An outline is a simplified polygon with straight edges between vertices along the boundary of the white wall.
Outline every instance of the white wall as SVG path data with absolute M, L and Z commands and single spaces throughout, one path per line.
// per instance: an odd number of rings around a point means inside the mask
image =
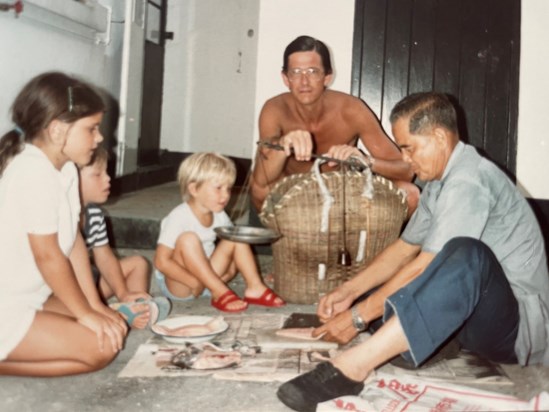
M 261 106 L 268 98 L 285 91 L 280 75 L 283 51 L 286 45 L 298 35 L 308 34 L 323 40 L 331 49 L 336 76 L 332 88 L 350 92 L 354 0 L 340 0 L 336 8 L 332 0 L 259 0 L 259 16 L 257 24 L 252 22 L 256 9 L 246 13 L 248 25 L 223 26 L 225 30 L 233 30 L 240 35 L 249 27 L 257 27 L 257 72 L 249 74 L 247 81 L 256 76 L 253 115 L 249 108 L 250 87 L 239 84 L 240 92 L 235 92 L 235 76 L 211 73 L 207 68 L 210 61 L 202 56 L 192 57 L 198 50 L 208 48 L 207 57 L 217 56 L 218 61 L 230 68 L 231 56 L 238 44 L 238 36 L 233 37 L 232 44 L 216 43 L 211 36 L 218 36 L 207 29 L 216 27 L 219 16 L 232 14 L 222 5 L 212 10 L 212 0 L 197 5 L 198 1 L 186 1 L 170 7 L 178 10 L 177 16 L 170 11 L 171 30 L 188 29 L 190 39 L 181 47 L 174 42 L 167 54 L 165 97 L 170 96 L 170 100 L 165 100 L 162 147 L 177 151 L 216 150 L 235 156 L 252 157 L 258 137 L 257 122 Z M 549 12 L 549 0 L 522 0 L 522 18 L 517 170 L 518 182 L 528 196 L 549 200 L 549 184 L 546 177 L 549 173 L 549 133 L 545 122 L 546 101 L 549 90 L 549 27 L 546 23 Z M 226 95 L 230 96 L 226 110 L 220 112 L 216 102 L 227 104 Z M 225 131 L 222 140 L 215 134 L 221 129 Z M 232 123 L 235 117 L 240 118 L 240 126 Z M 241 0 L 242 8 L 251 5 Z M 176 36 L 182 44 L 181 35 L 176 32 Z M 254 69 L 246 66 L 246 72 Z M 222 36 L 230 36 L 224 31 Z
M 332 0 L 170 0 L 169 5 L 168 30 L 175 32 L 175 40 L 167 42 L 166 65 L 161 148 L 178 151 L 216 150 L 236 157 L 251 157 L 257 140 L 257 119 L 261 106 L 266 99 L 285 90 L 280 77 L 283 50 L 288 43 L 300 34 L 308 34 L 323 40 L 331 49 L 336 76 L 332 88 L 344 91 L 350 90 L 354 0 L 339 0 L 336 8 Z M 52 29 L 22 16 L 15 20 L 13 13 L 0 12 L 0 98 L 0 135 L 12 128 L 8 113 L 11 103 L 22 86 L 33 76 L 47 70 L 60 70 L 78 75 L 107 90 L 115 100 L 119 99 L 125 0 L 98 0 L 102 4 L 112 6 L 111 42 L 106 46 Z M 546 101 L 549 94 L 549 27 L 546 23 L 549 12 L 549 0 L 522 0 L 522 17 L 517 172 L 518 181 L 528 196 L 549 200 L 549 184 L 546 177 L 549 173 L 549 138 L 546 123 Z
M 281 77 L 284 50 L 289 43 L 300 35 L 309 35 L 323 41 L 330 49 L 334 74 L 334 79 L 330 88 L 350 93 L 351 85 L 352 51 L 354 15 L 354 0 L 339 0 L 336 5 L 333 0 L 261 0 L 260 17 L 259 25 L 260 29 L 258 47 L 257 86 L 255 98 L 255 129 L 251 148 L 255 151 L 255 143 L 259 137 L 257 122 L 262 105 L 269 98 L 287 91 Z
M 285 91 L 280 75 L 283 51 L 289 42 L 299 35 L 307 34 L 323 40 L 331 48 L 335 77 L 333 88 L 349 92 L 350 87 L 354 0 L 340 0 L 335 8 L 332 0 L 182 0 L 169 2 L 167 31 L 175 31 L 175 40 L 167 42 L 166 50 L 162 137 L 161 147 L 172 151 L 193 152 L 203 150 L 217 151 L 231 156 L 252 158 L 258 134 L 257 120 L 261 106 L 268 98 Z
M 107 91 L 113 98 L 117 99 L 120 86 L 120 62 L 122 39 L 121 24 L 112 24 L 111 41 L 108 45 L 97 44 L 93 41 L 49 26 L 28 18 L 25 9 L 17 20 L 12 12 L 0 12 L 0 79 L 0 135 L 13 128 L 9 109 L 18 92 L 31 78 L 40 73 L 51 70 L 58 70 L 78 76 Z M 122 20 L 125 1 L 115 0 L 99 0 L 101 4 L 113 6 L 113 20 Z
M 174 32 L 174 41 L 167 41 L 166 50 L 161 145 L 163 149 L 182 152 L 215 151 L 237 157 L 250 157 L 249 143 L 252 138 L 254 124 L 253 113 L 256 78 L 257 37 L 259 4 L 256 0 L 181 0 L 169 2 L 167 30 Z
M 549 113 L 547 101 L 549 94 L 549 26 L 546 22 L 549 18 L 549 0 L 522 0 L 521 44 L 519 106 L 517 162 L 517 182 L 527 196 L 542 199 L 549 199 L 549 128 L 547 120 Z

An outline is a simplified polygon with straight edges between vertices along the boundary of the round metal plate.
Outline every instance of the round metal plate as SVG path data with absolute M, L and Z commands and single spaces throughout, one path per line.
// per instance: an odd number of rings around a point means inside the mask
M 219 227 L 214 229 L 217 234 L 220 238 L 232 241 L 253 244 L 261 244 L 270 243 L 279 238 L 280 234 L 271 229 L 265 228 L 245 226 L 228 226 L 224 227 Z

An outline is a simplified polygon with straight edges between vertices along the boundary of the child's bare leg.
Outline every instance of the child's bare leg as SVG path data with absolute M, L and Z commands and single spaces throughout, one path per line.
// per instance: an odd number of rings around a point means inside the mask
M 36 315 L 32 325 L 26 336 L 4 361 L 0 362 L 0 374 L 7 375 L 36 376 L 60 376 L 91 372 L 101 369 L 111 362 L 117 354 L 105 338 L 103 353 L 99 349 L 99 344 L 96 336 L 91 330 L 80 324 L 73 318 L 56 313 L 44 311 L 39 311 Z
M 134 301 L 139 298 L 145 299 L 149 297 L 148 292 L 150 281 L 149 268 L 149 264 L 143 257 L 135 255 L 136 256 L 127 257 L 119 260 L 120 267 L 125 285 L 128 292 L 128 295 L 119 298 L 125 302 L 129 302 Z M 140 314 L 134 318 L 131 326 L 140 329 L 145 328 L 149 322 L 150 316 L 149 308 L 147 304 L 137 306 L 133 306 L 129 309 L 135 314 Z M 102 275 L 98 283 L 98 289 L 100 294 L 105 301 L 116 295 L 110 285 Z M 125 314 L 123 317 L 126 318 Z
M 147 260 L 141 256 L 135 255 L 136 256 L 125 257 L 119 260 L 127 290 L 130 292 L 137 292 L 148 293 L 150 285 L 150 269 Z M 115 295 L 111 287 L 105 279 L 102 276 L 99 281 L 99 290 L 104 299 L 108 299 Z
M 238 272 L 237 266 L 234 260 L 235 244 L 237 243 L 224 240 L 220 240 L 210 259 L 210 263 L 213 269 L 224 283 L 227 283 L 235 277 Z
M 220 276 L 221 280 L 225 283 L 227 283 L 233 279 L 236 275 L 238 271 L 236 267 L 236 265 L 233 260 L 233 262 L 231 262 L 228 269 Z
M 181 298 L 186 298 L 190 296 L 198 296 L 204 291 L 204 286 L 199 279 L 186 269 L 184 261 L 178 246 L 174 250 L 171 258 L 178 267 L 177 273 L 168 274 L 164 273 L 164 281 L 171 295 Z
M 150 274 L 151 272 L 149 263 L 144 257 L 137 255 L 121 258 L 120 263 L 125 280 L 127 289 L 132 292 L 141 292 L 148 293 L 150 286 Z
M 251 248 L 248 244 L 242 243 L 234 243 L 235 248 L 234 253 L 234 259 L 236 266 L 244 278 L 246 283 L 246 287 L 245 296 L 249 298 L 260 298 L 268 287 L 263 282 L 260 272 Z M 276 296 L 274 303 L 278 304 L 282 304 L 283 300 Z
M 148 293 L 150 288 L 150 281 L 151 269 L 148 261 L 143 256 L 137 255 L 131 255 L 133 256 L 124 257 L 119 260 L 126 287 L 129 292 L 147 294 L 143 297 L 148 299 Z M 149 308 L 145 309 L 137 308 L 138 312 L 144 312 L 135 318 L 132 324 L 132 326 L 143 330 L 149 323 L 151 315 Z
M 206 256 L 201 242 L 196 234 L 189 232 L 180 236 L 176 245 L 177 252 L 181 254 L 182 259 L 186 268 L 204 284 L 211 292 L 213 300 L 216 300 L 229 290 L 227 286 L 220 277 L 220 274 L 224 274 L 230 266 L 231 260 L 230 250 L 219 251 L 219 245 L 215 250 L 211 260 Z M 239 299 L 227 304 L 227 309 L 232 310 L 237 310 L 247 307 L 246 303 Z
M 181 298 L 185 298 L 193 296 L 199 296 L 193 292 L 193 288 L 183 283 L 171 279 L 167 276 L 165 276 L 165 282 L 168 289 L 171 294 L 177 297 Z

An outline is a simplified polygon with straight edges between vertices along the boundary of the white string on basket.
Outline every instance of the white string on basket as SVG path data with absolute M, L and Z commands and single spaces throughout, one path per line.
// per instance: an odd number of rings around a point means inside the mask
M 322 205 L 321 224 L 320 231 L 323 233 L 327 232 L 329 224 L 329 214 L 331 207 L 334 202 L 334 199 L 327 188 L 325 183 L 321 175 L 320 168 L 320 164 L 324 162 L 322 159 L 316 159 L 313 165 L 312 169 L 315 176 L 317 180 L 323 200 Z
M 363 188 L 362 196 L 370 200 L 372 200 L 374 196 L 373 174 L 370 167 L 366 161 L 361 157 L 357 156 L 353 156 L 348 160 L 351 160 L 360 163 L 364 166 L 363 173 L 366 177 L 365 181 L 364 190 Z
M 365 230 L 361 230 L 360 232 L 359 239 L 358 252 L 357 250 L 356 262 L 359 263 L 363 261 L 364 259 L 364 252 L 366 247 L 367 235 L 367 231 Z

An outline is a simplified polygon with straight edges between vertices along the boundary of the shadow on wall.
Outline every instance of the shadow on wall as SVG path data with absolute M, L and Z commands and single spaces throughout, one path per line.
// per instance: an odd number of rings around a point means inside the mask
M 449 99 L 453 105 L 456 111 L 457 119 L 458 132 L 461 140 L 465 143 L 474 144 L 470 142 L 470 137 L 467 124 L 467 119 L 466 114 L 463 108 L 459 103 L 458 99 L 454 96 L 450 94 L 445 94 Z M 475 146 L 477 151 L 484 157 L 488 159 L 498 166 L 515 184 L 517 180 L 515 174 L 508 169 L 505 165 L 495 159 L 488 153 L 486 149 L 476 146 Z
M 101 126 L 101 132 L 104 138 L 104 140 L 102 144 L 109 153 L 109 159 L 107 171 L 111 177 L 114 177 L 116 173 L 116 164 L 117 162 L 115 149 L 118 143 L 117 136 L 118 124 L 120 112 L 120 107 L 118 101 L 107 91 L 103 89 L 97 89 L 104 101 L 106 108 Z
M 446 95 L 454 107 L 456 112 L 458 127 L 458 132 L 461 140 L 465 143 L 469 143 L 469 137 L 467 125 L 467 121 L 464 109 L 459 103 L 458 99 L 454 96 L 450 94 L 446 94 Z
M 544 239 L 545 244 L 545 248 L 547 256 L 549 256 L 549 200 L 537 199 L 531 198 L 527 198 L 528 201 L 536 217 L 541 228 Z

